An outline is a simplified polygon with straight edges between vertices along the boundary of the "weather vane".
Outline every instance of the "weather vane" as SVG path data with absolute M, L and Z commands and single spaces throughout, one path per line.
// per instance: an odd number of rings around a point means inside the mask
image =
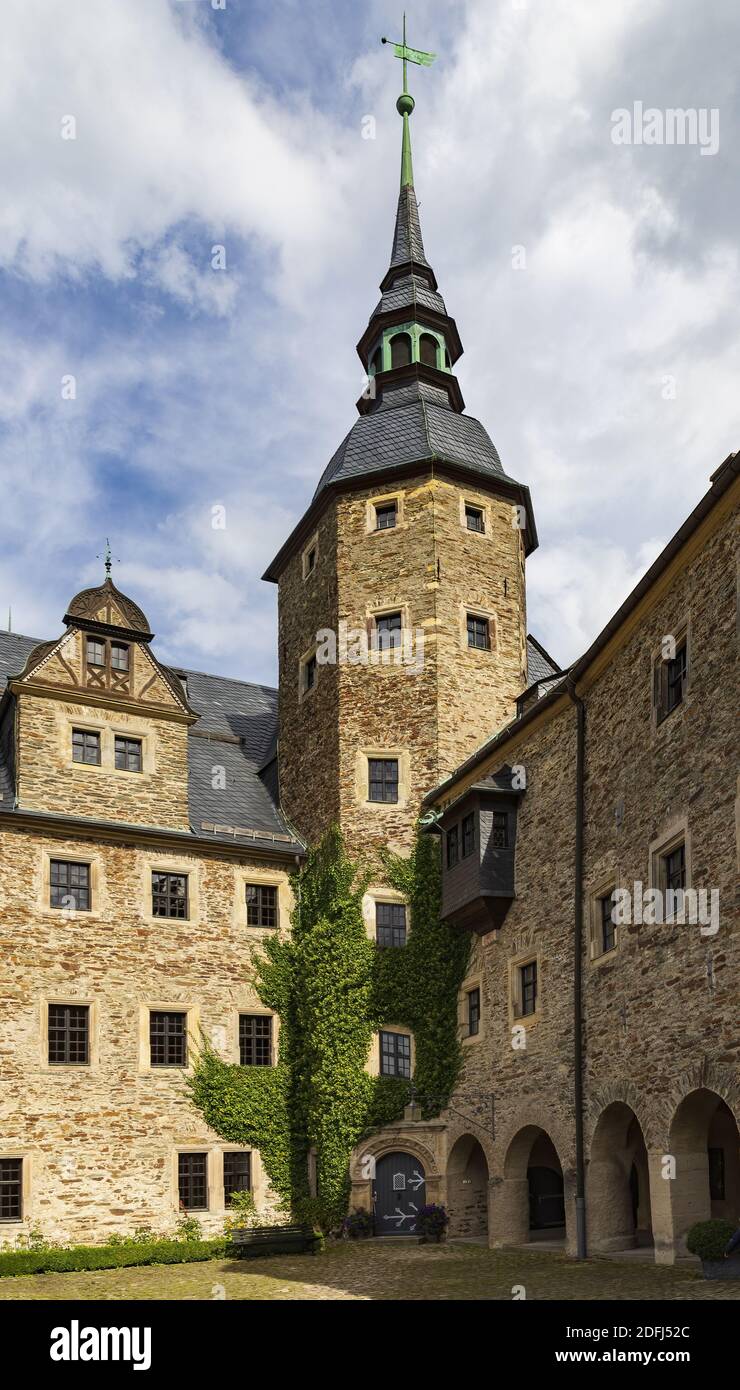
M 113 557 L 111 549 L 109 539 L 106 538 L 105 552 L 97 555 L 96 558 L 103 558 L 106 572 L 106 577 L 110 578 L 113 561 L 119 563 L 118 557 Z
M 408 91 L 407 72 L 407 65 L 409 61 L 418 65 L 429 66 L 435 61 L 436 54 L 411 48 L 406 43 L 406 16 L 404 11 L 403 22 L 403 41 L 399 44 L 384 37 L 380 40 L 383 44 L 391 42 L 396 56 L 403 60 L 403 92 L 396 102 L 397 109 L 403 120 L 402 160 L 401 165 L 401 188 L 413 185 L 413 178 L 409 124 L 409 118 L 414 108 L 414 100 Z

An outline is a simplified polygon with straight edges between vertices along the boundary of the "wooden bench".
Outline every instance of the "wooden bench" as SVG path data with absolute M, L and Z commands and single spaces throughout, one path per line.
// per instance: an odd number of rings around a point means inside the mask
M 232 1230 L 230 1239 L 234 1248 L 233 1254 L 240 1258 L 287 1253 L 317 1253 L 322 1243 L 321 1237 L 310 1226 L 300 1225 L 286 1226 L 236 1228 Z

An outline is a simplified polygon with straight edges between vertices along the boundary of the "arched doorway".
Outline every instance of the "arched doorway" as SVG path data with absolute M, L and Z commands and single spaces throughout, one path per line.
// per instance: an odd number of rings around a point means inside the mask
M 372 1196 L 375 1234 L 379 1236 L 403 1236 L 414 1235 L 416 1231 L 416 1215 L 426 1200 L 425 1168 L 412 1154 L 402 1151 L 387 1153 L 377 1160 L 374 1179 L 372 1185 Z
M 557 1151 L 547 1132 L 539 1126 L 527 1125 L 518 1132 L 509 1145 L 504 1163 L 504 1178 L 493 1209 L 493 1236 L 496 1244 L 522 1244 L 534 1241 L 562 1244 L 566 1236 L 563 1171 Z
M 740 1161 L 738 1155 L 740 1136 L 736 1119 L 726 1102 L 714 1091 L 702 1087 L 691 1092 L 677 1107 L 670 1130 L 669 1150 L 676 1163 L 675 1177 L 671 1183 L 674 1249 L 678 1255 L 685 1252 L 685 1234 L 695 1222 L 725 1216 L 735 1221 L 740 1201 Z
M 488 1196 L 489 1168 L 484 1151 L 477 1139 L 471 1135 L 463 1135 L 455 1143 L 450 1152 L 447 1167 L 447 1200 L 450 1219 L 449 1236 L 461 1238 L 473 1238 L 488 1237 Z
M 642 1246 L 649 1246 L 653 1244 L 647 1148 L 639 1121 L 630 1106 L 621 1102 L 614 1102 L 606 1107 L 599 1118 L 593 1135 L 587 1177 L 588 1247 L 594 1251 L 617 1251 Z

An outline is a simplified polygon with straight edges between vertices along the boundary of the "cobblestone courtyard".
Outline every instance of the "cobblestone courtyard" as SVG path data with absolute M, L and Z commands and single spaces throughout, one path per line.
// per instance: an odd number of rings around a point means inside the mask
M 223 1297 L 233 1300 L 511 1300 L 514 1285 L 523 1285 L 529 1300 L 740 1300 L 740 1282 L 705 1281 L 691 1264 L 661 1268 L 641 1261 L 601 1259 L 578 1263 L 554 1252 L 492 1251 L 474 1244 L 454 1243 L 439 1247 L 423 1247 L 411 1242 L 377 1241 L 331 1246 L 318 1257 L 273 1257 L 241 1262 L 225 1260 L 195 1264 L 0 1279 L 0 1299 L 118 1300 L 122 1299 L 205 1300 Z

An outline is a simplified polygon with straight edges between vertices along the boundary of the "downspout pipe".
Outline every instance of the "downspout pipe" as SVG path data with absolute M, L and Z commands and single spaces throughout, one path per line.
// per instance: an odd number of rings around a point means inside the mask
M 583 699 L 576 693 L 575 682 L 570 678 L 567 684 L 568 693 L 576 709 L 576 798 L 574 888 L 574 994 L 573 998 L 575 1146 L 576 1152 L 576 1256 L 580 1261 L 586 1258 L 586 1224 L 583 1083 L 583 997 L 582 993 L 583 955 L 583 848 L 586 710 Z

